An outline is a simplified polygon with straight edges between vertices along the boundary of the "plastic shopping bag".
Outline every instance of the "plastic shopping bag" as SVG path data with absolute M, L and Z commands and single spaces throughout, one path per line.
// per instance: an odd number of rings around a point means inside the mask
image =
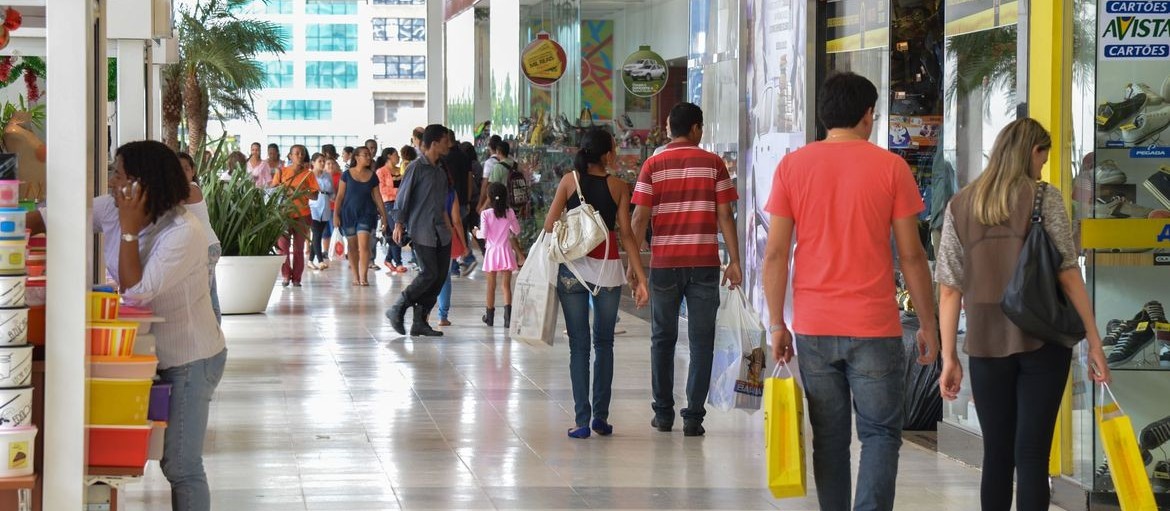
M 542 232 L 533 244 L 525 264 L 518 274 L 514 288 L 513 315 L 509 333 L 511 337 L 531 344 L 542 343 L 549 345 L 553 344 L 558 315 L 558 299 L 554 286 L 557 265 L 553 264 L 548 256 L 544 233 Z
M 776 499 L 806 496 L 806 469 L 804 449 L 804 408 L 802 392 L 793 374 L 786 364 L 781 364 L 774 369 L 772 376 L 764 382 L 764 419 L 766 472 L 769 489 Z M 780 378 L 781 368 L 788 372 L 788 377 Z
M 1096 409 L 1096 416 L 1103 446 L 1111 475 L 1122 511 L 1157 511 L 1157 507 L 1130 418 L 1123 411 L 1107 384 L 1102 384 Z M 1112 402 L 1108 404 L 1104 403 L 1106 393 Z
M 730 300 L 723 302 L 718 312 L 716 332 L 712 366 L 711 384 L 708 396 L 708 404 L 714 408 L 724 411 L 730 411 L 735 407 L 737 398 L 736 387 L 741 371 L 742 347 L 737 335 L 729 328 L 720 328 L 720 323 L 723 319 Z
M 761 409 L 763 392 L 764 366 L 766 357 L 765 330 L 757 313 L 752 309 L 741 287 L 728 292 L 726 299 L 719 308 L 716 323 L 716 362 L 725 346 L 729 349 L 733 344 L 738 354 L 734 373 L 718 375 L 727 377 L 726 381 L 716 380 L 715 367 L 730 368 L 713 364 L 713 376 L 712 391 L 723 392 L 722 385 L 731 384 L 733 388 L 735 408 L 753 411 Z

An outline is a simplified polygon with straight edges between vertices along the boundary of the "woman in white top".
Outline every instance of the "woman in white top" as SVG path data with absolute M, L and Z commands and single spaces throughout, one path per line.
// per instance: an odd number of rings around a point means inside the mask
M 217 322 L 222 324 L 222 316 L 218 297 L 215 272 L 216 265 L 222 254 L 221 243 L 213 229 L 210 222 L 208 207 L 196 178 L 196 171 L 194 161 L 188 153 L 180 152 L 178 154 L 183 171 L 189 182 L 190 195 L 185 202 L 186 207 L 194 216 L 200 220 L 206 232 L 208 240 L 208 268 L 211 304 L 216 316 Z
M 153 327 L 160 380 L 172 385 L 170 414 L 161 464 L 162 472 L 171 484 L 173 511 L 209 511 L 210 493 L 202 457 L 211 399 L 223 374 L 227 354 L 224 337 L 212 311 L 207 273 L 207 235 L 201 223 L 183 204 L 191 191 L 176 154 L 161 142 L 142 141 L 125 144 L 116 151 L 115 172 L 110 180 L 111 194 L 93 199 L 93 230 L 103 235 L 103 253 L 108 272 L 117 284 L 125 304 L 149 307 L 166 321 Z M 28 226 L 35 233 L 44 232 L 43 216 L 47 210 L 28 215 Z
M 256 142 L 251 144 L 249 157 L 246 164 L 248 174 L 250 175 L 257 188 L 264 189 L 268 188 L 272 178 L 274 170 L 262 156 L 261 151 L 262 147 L 260 143 Z
M 601 435 L 612 435 L 613 428 L 608 421 L 613 373 L 613 352 L 614 334 L 622 285 L 628 283 L 618 251 L 619 242 L 624 247 L 636 280 L 629 282 L 637 307 L 645 306 L 649 298 L 646 275 L 641 262 L 639 243 L 630 227 L 629 186 L 621 180 L 608 174 L 607 168 L 618 160 L 612 134 L 597 128 L 589 130 L 582 138 L 581 146 L 575 158 L 575 172 L 565 175 L 559 184 L 544 224 L 545 232 L 551 233 L 555 224 L 566 210 L 579 206 L 582 200 L 597 210 L 607 225 L 609 241 L 599 245 L 585 257 L 560 266 L 556 288 L 565 318 L 570 347 L 570 373 L 575 405 L 576 425 L 567 431 L 570 438 L 588 438 L 591 429 Z M 589 364 L 591 343 L 596 354 L 591 385 Z M 593 311 L 592 344 L 589 325 L 590 307 Z

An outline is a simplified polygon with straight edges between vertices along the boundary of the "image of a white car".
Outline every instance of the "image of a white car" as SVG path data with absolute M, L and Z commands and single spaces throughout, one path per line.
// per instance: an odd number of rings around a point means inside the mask
M 633 80 L 651 80 L 660 79 L 664 77 L 666 73 L 666 68 L 656 61 L 648 59 L 643 59 L 635 63 L 623 67 Z

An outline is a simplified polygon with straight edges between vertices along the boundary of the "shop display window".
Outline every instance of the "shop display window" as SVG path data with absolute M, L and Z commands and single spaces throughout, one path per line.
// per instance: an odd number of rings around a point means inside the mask
M 1079 221 L 1086 278 L 1113 379 L 1111 390 L 1131 422 L 1148 479 L 1160 510 L 1170 508 L 1170 403 L 1165 397 L 1170 388 L 1170 329 L 1162 304 L 1170 304 L 1170 277 L 1166 265 L 1170 263 L 1170 165 L 1170 105 L 1170 66 L 1165 59 L 1147 59 L 1141 52 L 1158 50 L 1165 38 L 1120 32 L 1121 25 L 1163 19 L 1165 15 L 1131 14 L 1119 11 L 1115 0 L 1076 1 L 1077 25 L 1073 75 L 1074 150 L 1070 168 L 1074 218 Z M 1074 464 L 1064 472 L 1090 491 L 1090 509 L 1116 509 L 1117 497 L 1093 408 L 1102 401 L 1102 388 L 1088 380 L 1084 362 L 1087 346 L 1080 345 L 1074 365 L 1069 424 L 1072 438 L 1069 446 Z

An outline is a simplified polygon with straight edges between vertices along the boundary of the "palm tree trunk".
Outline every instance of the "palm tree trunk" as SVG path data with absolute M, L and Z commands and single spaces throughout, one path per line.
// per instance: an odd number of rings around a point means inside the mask
M 183 99 L 188 131 L 188 152 L 201 154 L 202 148 L 206 137 L 207 115 L 208 109 L 206 103 L 206 97 L 196 73 L 192 70 L 187 72 L 184 81 Z
M 179 126 L 182 120 L 183 104 L 182 85 L 177 76 L 165 77 L 162 99 L 163 142 L 173 150 L 179 150 L 179 142 L 178 138 Z

